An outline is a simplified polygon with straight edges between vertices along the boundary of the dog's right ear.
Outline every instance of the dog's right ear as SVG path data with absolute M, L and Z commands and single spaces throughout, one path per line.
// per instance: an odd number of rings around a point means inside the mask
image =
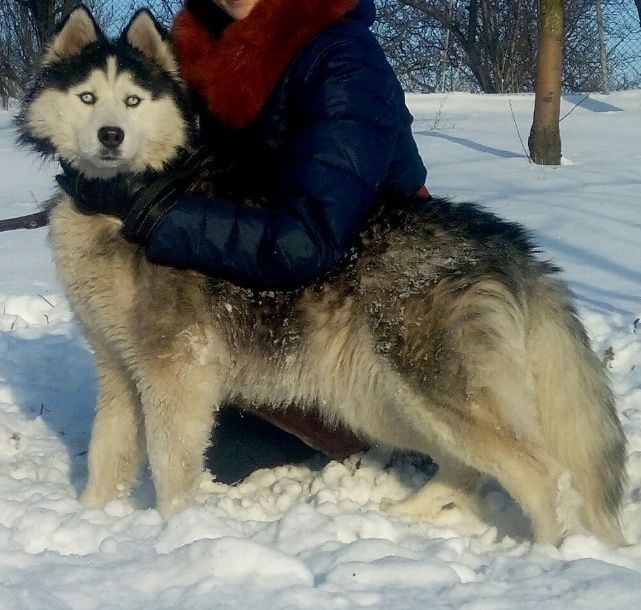
M 90 12 L 85 6 L 81 5 L 70 13 L 49 45 L 44 57 L 44 64 L 51 64 L 79 54 L 87 46 L 101 38 L 102 34 L 95 20 Z

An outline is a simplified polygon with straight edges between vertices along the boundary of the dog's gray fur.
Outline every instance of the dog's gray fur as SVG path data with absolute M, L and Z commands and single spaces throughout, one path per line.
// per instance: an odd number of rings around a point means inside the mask
M 203 456 L 219 404 L 239 397 L 270 410 L 294 403 L 302 409 L 317 409 L 328 422 L 342 422 L 373 443 L 430 454 L 440 466 L 434 481 L 393 511 L 433 518 L 450 502 L 474 511 L 479 474 L 492 474 L 519 503 L 531 520 L 536 540 L 556 543 L 572 528 L 580 525 L 612 545 L 622 542 L 618 513 L 624 480 L 625 443 L 604 368 L 591 349 L 568 292 L 550 265 L 537 260 L 525 231 L 470 205 L 455 205 L 443 200 L 408 207 L 402 213 L 384 214 L 361 235 L 360 252 L 343 271 L 320 286 L 295 292 L 257 295 L 224 281 L 215 281 L 200 274 L 156 266 L 147 261 L 143 249 L 122 239 L 118 219 L 80 214 L 67 196 L 60 194 L 51 213 L 51 241 L 59 273 L 74 311 L 95 354 L 99 373 L 99 398 L 89 453 L 89 479 L 81 502 L 95 507 L 131 490 L 146 452 L 150 462 L 160 510 L 167 515 L 189 504 L 203 468 Z M 49 139 L 57 151 L 56 130 L 71 128 L 38 106 L 40 95 L 55 99 L 56 92 L 45 91 L 29 100 L 21 129 Z M 65 56 L 64 36 L 88 25 L 73 14 L 46 57 L 47 63 Z M 141 15 L 133 31 L 147 41 L 154 39 L 153 21 Z M 146 164 L 144 145 L 136 158 L 136 168 Z M 177 149 L 172 143 L 161 160 L 170 161 Z M 171 63 L 166 42 L 162 48 L 164 67 Z M 171 116 L 171 100 L 163 99 L 163 114 Z M 176 112 L 174 129 L 185 129 Z M 158 164 L 158 146 L 149 164 Z

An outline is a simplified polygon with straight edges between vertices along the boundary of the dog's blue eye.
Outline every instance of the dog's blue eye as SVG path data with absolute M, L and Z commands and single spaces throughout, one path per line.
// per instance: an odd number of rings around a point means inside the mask
M 83 92 L 78 96 L 82 102 L 88 105 L 92 105 L 96 103 L 96 98 L 94 94 L 90 92 Z
M 136 107 L 141 103 L 142 99 L 139 97 L 135 95 L 131 95 L 126 98 L 125 103 L 127 107 Z

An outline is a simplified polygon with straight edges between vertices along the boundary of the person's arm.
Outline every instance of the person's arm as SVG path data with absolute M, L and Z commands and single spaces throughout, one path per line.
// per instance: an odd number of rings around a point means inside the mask
M 400 116 L 398 83 L 386 72 L 386 66 L 355 54 L 350 40 L 334 44 L 315 66 L 296 105 L 296 133 L 291 142 L 279 181 L 281 200 L 274 211 L 218 198 L 190 194 L 179 197 L 167 211 L 151 211 L 151 221 L 144 219 L 138 223 L 145 233 L 136 235 L 135 227 L 129 229 L 134 239 L 147 244 L 147 255 L 152 262 L 180 268 L 190 268 L 255 289 L 284 289 L 312 283 L 321 278 L 345 257 L 368 214 L 378 189 L 390 166 Z

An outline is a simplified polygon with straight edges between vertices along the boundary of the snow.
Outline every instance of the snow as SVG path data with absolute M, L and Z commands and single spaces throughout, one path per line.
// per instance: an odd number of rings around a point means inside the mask
M 519 139 L 527 140 L 533 106 L 532 96 L 486 96 L 462 94 L 409 96 L 417 142 L 430 169 L 430 190 L 459 200 L 477 200 L 504 217 L 525 223 L 535 234 L 545 256 L 562 266 L 596 350 L 610 370 L 621 418 L 629 441 L 629 478 L 622 517 L 630 546 L 612 550 L 588 535 L 572 535 L 558 548 L 531 543 L 519 509 L 498 489 L 487 488 L 484 499 L 488 522 L 474 522 L 451 510 L 436 524 L 388 516 L 380 506 L 405 497 L 429 478 L 429 469 L 419 460 L 373 452 L 338 463 L 297 465 L 260 470 L 233 487 L 203 477 L 197 504 L 164 522 L 154 507 L 148 476 L 130 499 L 113 501 L 101 510 L 82 508 L 76 499 L 86 477 L 86 454 L 96 388 L 92 359 L 55 277 L 44 229 L 0 233 L 0 610 L 221 609 L 388 609 L 545 610 L 634 608 L 641 592 L 641 323 L 635 322 L 641 315 L 641 196 L 641 91 L 588 98 L 563 120 L 564 163 L 559 168 L 529 165 Z M 13 146 L 10 113 L 0 113 L 0 218 L 29 213 L 51 193 L 55 166 L 41 163 Z M 582 97 L 565 98 L 562 113 L 566 114 Z

